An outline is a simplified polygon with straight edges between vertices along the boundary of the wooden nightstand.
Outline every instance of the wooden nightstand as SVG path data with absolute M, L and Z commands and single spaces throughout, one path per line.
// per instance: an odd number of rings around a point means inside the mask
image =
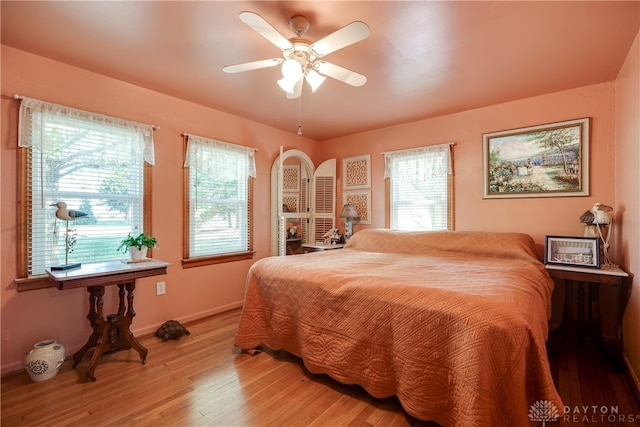
M 318 243 L 314 244 L 302 244 L 303 252 L 306 253 L 317 252 L 321 251 L 330 250 L 340 249 L 344 247 L 344 244 L 331 244 Z
M 546 265 L 549 275 L 554 279 L 564 280 L 566 285 L 565 290 L 565 303 L 563 321 L 565 327 L 569 324 L 570 316 L 567 304 L 571 296 L 571 289 L 577 285 L 578 307 L 578 319 L 583 330 L 586 325 L 588 329 L 585 335 L 591 337 L 599 343 L 607 356 L 620 368 L 624 368 L 624 361 L 622 355 L 622 318 L 628 298 L 628 274 L 617 267 L 605 267 L 598 269 L 558 265 Z M 611 286 L 616 288 L 619 310 L 614 319 L 614 328 L 615 334 L 613 343 L 606 343 L 602 335 L 601 312 L 599 293 L 601 286 Z M 585 318 L 585 293 L 588 299 L 587 314 Z
M 301 246 L 302 239 L 300 238 L 287 238 L 286 241 L 286 254 L 289 255 L 302 254 L 303 252 Z

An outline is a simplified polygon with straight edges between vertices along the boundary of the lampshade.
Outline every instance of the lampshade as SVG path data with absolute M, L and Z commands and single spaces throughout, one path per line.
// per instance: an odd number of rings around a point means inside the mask
M 281 70 L 282 70 L 283 78 L 278 81 L 279 86 L 286 92 L 290 94 L 293 92 L 295 85 L 302 76 L 303 74 L 302 65 L 297 61 L 293 59 L 288 59 L 283 62 Z
M 359 215 L 354 205 L 350 203 L 344 205 L 342 209 L 340 214 L 340 218 L 351 218 L 349 219 L 357 218 Z
M 326 78 L 314 70 L 310 70 L 306 73 L 305 78 L 307 82 L 308 82 L 311 87 L 313 92 L 315 92 L 318 87 L 323 83 Z
M 302 69 L 302 65 L 297 61 L 293 59 L 286 59 L 282 64 L 282 71 L 283 77 L 297 81 L 301 77 L 303 73 Z

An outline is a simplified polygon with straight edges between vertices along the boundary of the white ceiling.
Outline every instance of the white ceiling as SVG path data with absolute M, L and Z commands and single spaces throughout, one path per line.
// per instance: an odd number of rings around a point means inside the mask
M 640 1 L 531 1 L 300 1 L 294 2 L 252 1 L 1 1 L 1 39 L 3 44 L 295 133 L 299 111 L 305 137 L 320 140 L 597 83 L 614 80 L 640 27 Z M 300 100 L 288 100 L 275 82 L 282 76 L 276 67 L 236 74 L 223 73 L 222 66 L 278 57 L 281 51 L 238 19 L 239 11 L 257 12 L 287 38 L 293 36 L 287 20 L 295 14 L 304 14 L 312 25 L 306 36 L 313 42 L 356 20 L 367 22 L 372 32 L 367 39 L 326 56 L 325 60 L 366 75 L 369 81 L 359 89 L 329 78 L 314 94 L 306 85 Z

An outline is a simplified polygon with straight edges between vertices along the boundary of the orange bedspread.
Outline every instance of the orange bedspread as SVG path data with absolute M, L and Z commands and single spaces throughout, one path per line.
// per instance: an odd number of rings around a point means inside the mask
M 262 344 L 276 350 L 285 350 L 302 358 L 311 373 L 324 373 L 343 383 L 361 385 L 374 397 L 397 396 L 408 413 L 421 419 L 434 421 L 444 426 L 530 426 L 529 410 L 537 401 L 549 401 L 562 411 L 562 403 L 552 381 L 545 346 L 553 285 L 543 265 L 536 259 L 531 236 L 515 233 L 456 232 L 403 233 L 385 230 L 364 230 L 355 234 L 344 249 L 294 256 L 265 258 L 255 263 L 249 272 L 244 305 L 235 344 L 247 350 Z

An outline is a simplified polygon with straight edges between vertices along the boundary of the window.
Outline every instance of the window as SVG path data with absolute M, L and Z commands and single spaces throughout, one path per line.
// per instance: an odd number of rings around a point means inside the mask
M 393 229 L 402 230 L 442 230 L 453 229 L 452 206 L 452 163 L 450 151 L 453 143 L 384 153 L 386 165 L 384 178 L 388 178 L 387 193 L 387 226 Z
M 183 264 L 185 267 L 248 258 L 252 257 L 251 224 L 251 197 L 252 179 L 255 175 L 254 149 L 211 139 L 185 134 L 187 143 L 185 165 L 185 184 L 187 197 L 185 201 L 186 235 L 185 251 Z
M 144 160 L 153 164 L 153 126 L 136 123 L 27 98 L 23 98 L 20 105 L 19 122 L 19 145 L 26 148 L 21 157 L 20 172 L 23 178 L 21 196 L 25 203 L 21 203 L 21 228 L 26 239 L 21 242 L 22 270 L 26 277 L 44 274 L 46 268 L 66 264 L 101 261 L 120 258 L 117 249 L 122 239 L 130 232 L 135 235 L 143 231 L 150 232 L 149 224 L 145 222 L 145 170 Z M 56 218 L 57 205 L 60 201 L 66 203 L 67 208 L 80 211 L 88 215 L 80 219 L 67 221 Z

